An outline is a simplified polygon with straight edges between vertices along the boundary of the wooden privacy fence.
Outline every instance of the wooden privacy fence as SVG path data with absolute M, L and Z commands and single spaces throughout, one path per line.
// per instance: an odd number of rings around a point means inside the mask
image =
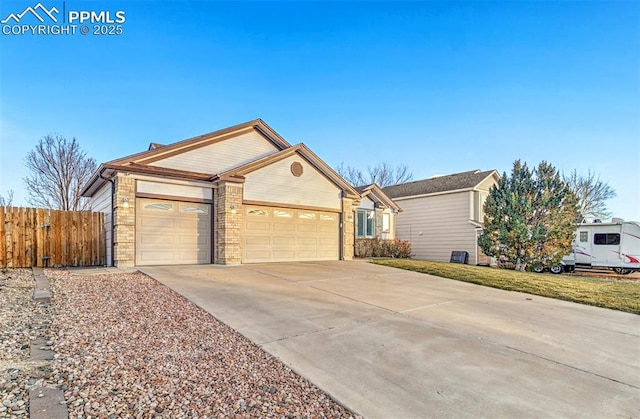
M 87 211 L 65 211 L 36 208 L 0 207 L 0 267 L 40 267 L 105 265 L 105 245 L 104 214 Z

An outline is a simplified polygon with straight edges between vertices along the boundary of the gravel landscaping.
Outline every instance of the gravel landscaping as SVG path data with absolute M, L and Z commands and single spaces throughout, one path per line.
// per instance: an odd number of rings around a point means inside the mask
M 51 279 L 54 310 L 51 329 L 57 358 L 53 364 L 52 377 L 65 392 L 70 418 L 102 417 L 106 418 L 127 417 L 143 418 L 274 417 L 294 418 L 301 417 L 356 417 L 351 412 L 335 402 L 319 389 L 239 334 L 173 291 L 141 273 L 74 276 L 63 270 L 46 270 L 45 274 Z

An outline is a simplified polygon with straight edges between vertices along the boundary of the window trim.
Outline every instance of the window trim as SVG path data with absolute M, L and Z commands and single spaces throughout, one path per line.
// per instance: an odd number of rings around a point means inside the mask
M 388 213 L 383 213 L 382 216 L 382 232 L 385 233 L 389 233 L 391 229 L 390 224 L 391 226 L 391 215 Z
M 375 237 L 376 233 L 375 228 L 375 211 L 366 209 L 358 209 L 356 213 L 356 238 L 371 238 Z M 361 221 L 361 216 L 365 217 L 364 219 L 363 217 L 364 225 Z M 362 226 L 362 235 L 359 231 Z

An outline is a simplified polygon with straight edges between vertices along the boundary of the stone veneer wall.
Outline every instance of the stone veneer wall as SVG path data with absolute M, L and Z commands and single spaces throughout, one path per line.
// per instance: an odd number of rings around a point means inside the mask
M 242 260 L 242 222 L 244 214 L 242 205 L 243 193 L 243 189 L 242 184 L 236 183 L 222 182 L 214 191 L 214 263 L 228 265 L 240 264 Z
M 135 193 L 135 179 L 123 174 L 120 174 L 116 177 L 114 211 L 115 211 L 114 224 L 114 231 L 115 265 L 119 267 L 131 267 L 135 265 L 135 212 L 136 208 Z M 124 205 L 124 198 L 127 198 L 128 203 Z
M 354 256 L 355 234 L 355 210 L 360 202 L 349 198 L 343 198 L 343 237 L 342 244 L 343 242 L 342 256 L 343 260 L 352 260 Z

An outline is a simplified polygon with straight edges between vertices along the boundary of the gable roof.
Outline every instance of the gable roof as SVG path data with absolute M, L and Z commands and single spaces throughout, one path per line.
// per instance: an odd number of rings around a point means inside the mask
M 168 156 L 203 147 L 212 143 L 222 141 L 243 131 L 247 131 L 254 129 L 261 133 L 265 138 L 281 150 L 292 146 L 261 119 L 257 119 L 230 127 L 180 141 L 171 144 L 158 147 L 152 147 L 150 146 L 148 150 L 111 161 L 106 163 L 119 165 L 131 163 L 141 163 L 145 164 L 165 158 Z
M 398 212 L 401 212 L 402 210 L 379 186 L 374 183 L 371 184 L 359 186 L 354 189 L 359 192 L 361 197 L 367 197 L 375 203 L 381 204 Z
M 216 176 L 216 179 L 238 178 L 242 178 L 247 174 L 276 162 L 282 160 L 295 154 L 299 155 L 323 174 L 327 178 L 339 187 L 344 192 L 347 197 L 356 198 L 361 196 L 356 189 L 347 182 L 336 172 L 316 155 L 304 144 L 301 143 L 278 152 L 245 164 L 241 166 L 231 169 Z
M 472 189 L 481 183 L 490 176 L 498 174 L 495 170 L 482 171 L 476 170 L 442 176 L 395 185 L 389 186 L 381 189 L 391 198 L 396 198 L 431 194 L 461 190 Z
M 81 191 L 81 196 L 90 197 L 117 172 L 131 172 L 172 178 L 214 182 L 224 180 L 243 181 L 246 174 L 297 153 L 343 191 L 346 197 L 357 198 L 361 195 L 336 172 L 303 144 L 292 146 L 264 122 L 260 118 L 245 123 L 167 145 L 152 143 L 147 151 L 120 158 L 100 165 Z M 259 132 L 279 150 L 272 154 L 249 162 L 221 173 L 205 173 L 174 169 L 148 164 L 172 155 L 179 154 L 230 138 L 254 129 Z

